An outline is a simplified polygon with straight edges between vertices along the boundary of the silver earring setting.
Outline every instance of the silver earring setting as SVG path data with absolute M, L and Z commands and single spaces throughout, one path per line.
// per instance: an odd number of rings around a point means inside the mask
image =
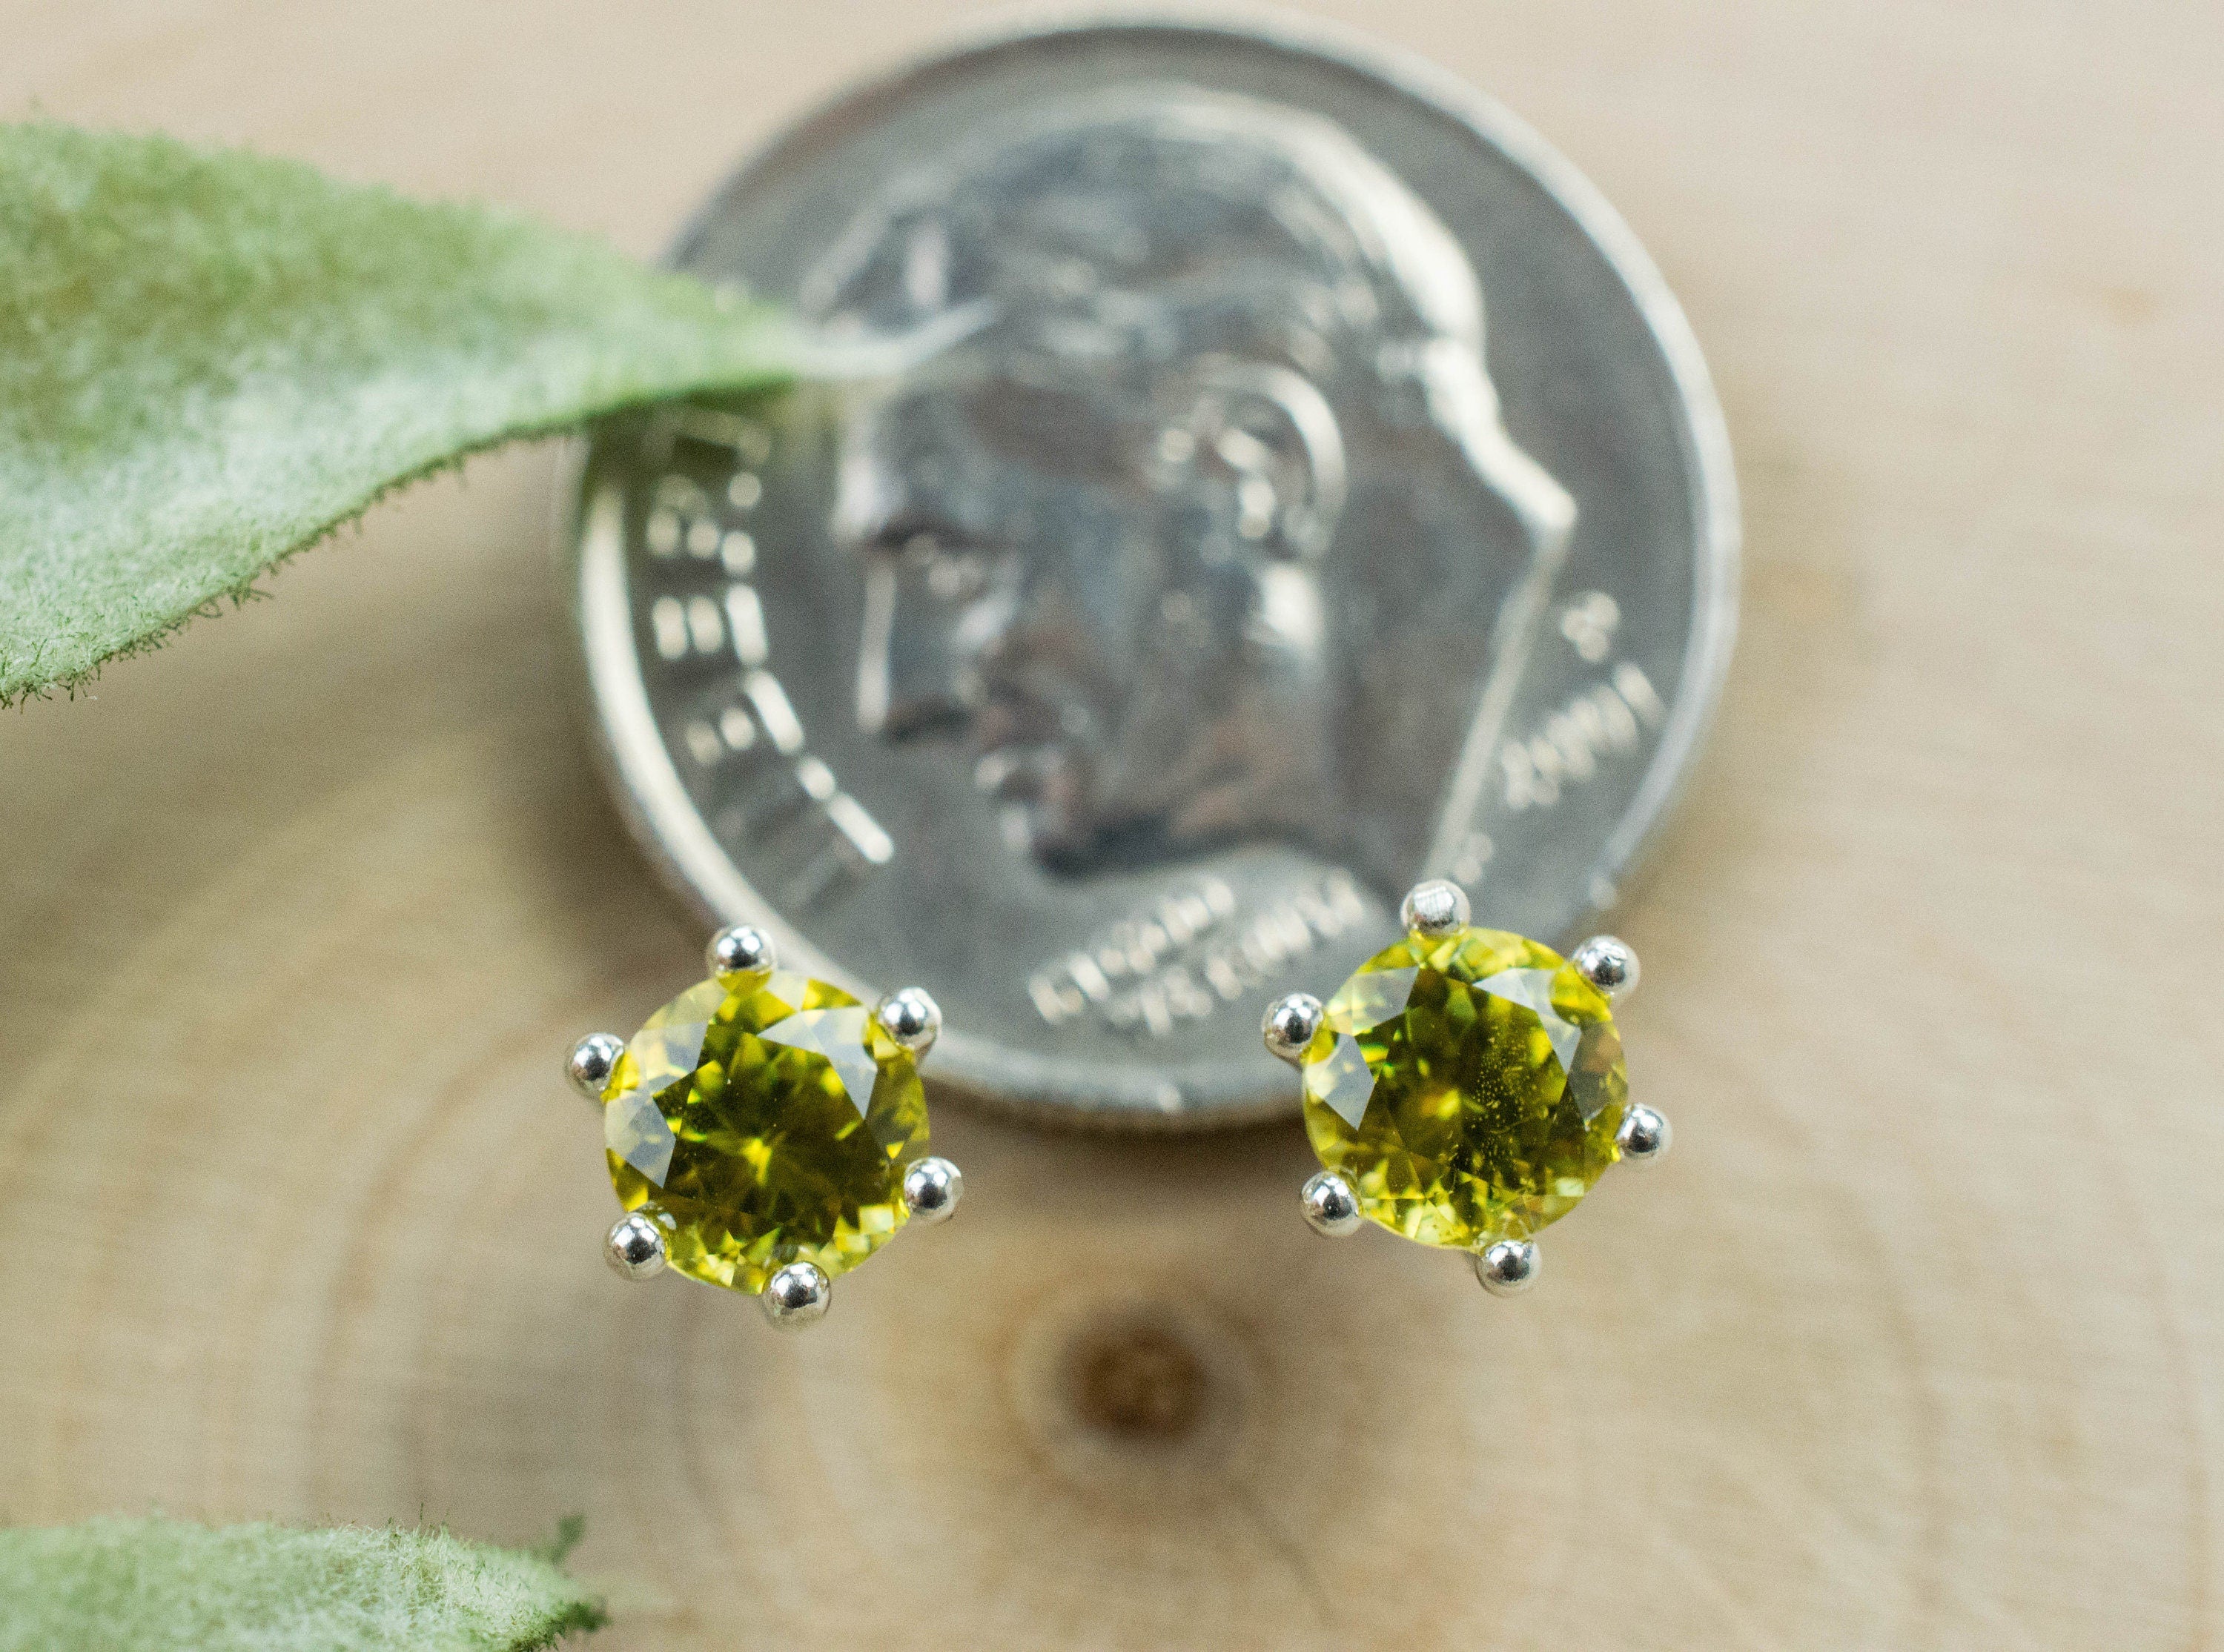
M 1415 886 L 1401 905 L 1405 937 L 1366 963 L 1325 1004 L 1305 993 L 1286 995 L 1267 1008 L 1261 1030 L 1268 1052 L 1299 1069 L 1307 1132 L 1323 1167 L 1300 1190 L 1303 1215 L 1319 1233 L 1345 1238 L 1369 1221 L 1420 1243 L 1470 1252 L 1480 1283 L 1494 1296 L 1514 1296 L 1535 1284 L 1543 1261 L 1533 1235 L 1574 1207 L 1612 1163 L 1652 1164 L 1668 1151 L 1672 1132 L 1658 1110 L 1631 1100 L 1614 1009 L 1638 984 L 1635 952 L 1613 936 L 1592 936 L 1565 958 L 1526 937 L 1472 925 L 1468 895 L 1455 884 L 1435 880 Z
M 957 1165 L 927 1153 L 928 1113 L 916 1065 L 934 1046 L 943 1019 L 932 997 L 917 987 L 890 993 L 869 1010 L 843 989 L 780 968 L 772 938 L 753 925 L 720 929 L 705 949 L 710 977 L 656 1011 L 630 1041 L 598 1031 L 578 1041 L 565 1064 L 572 1084 L 602 1109 L 609 1170 L 623 1212 L 605 1236 L 605 1257 L 615 1271 L 637 1281 L 669 1270 L 704 1283 L 754 1294 L 774 1326 L 796 1329 L 825 1316 L 835 1277 L 868 1259 L 903 1226 L 943 1222 L 956 1212 L 964 1185 Z

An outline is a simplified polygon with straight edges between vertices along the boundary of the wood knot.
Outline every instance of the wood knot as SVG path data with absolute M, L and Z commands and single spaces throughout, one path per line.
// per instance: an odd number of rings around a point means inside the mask
M 1204 1361 L 1188 1342 L 1153 1319 L 1141 1318 L 1107 1322 L 1086 1328 L 1067 1347 L 1066 1381 L 1076 1420 L 1108 1434 L 1162 1440 L 1178 1439 L 1193 1431 L 1206 1410 L 1208 1377 Z
M 1203 1306 L 1122 1293 L 1067 1301 L 1046 1307 L 1021 1331 L 1011 1371 L 1013 1400 L 1027 1432 L 1063 1479 L 1086 1489 L 1153 1498 L 1207 1492 L 1217 1486 L 1245 1422 L 1252 1391 L 1250 1364 L 1236 1338 Z

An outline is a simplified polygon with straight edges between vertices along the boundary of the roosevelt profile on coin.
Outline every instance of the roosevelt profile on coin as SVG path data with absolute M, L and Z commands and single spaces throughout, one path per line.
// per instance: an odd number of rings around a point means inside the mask
M 1065 873 L 1152 864 L 1243 840 L 1283 839 L 1392 887 L 1419 868 L 1439 791 L 1498 676 L 1518 672 L 1576 519 L 1570 495 L 1508 437 L 1484 358 L 1484 293 L 1471 261 L 1431 208 L 1338 125 L 1293 108 L 1185 85 L 1142 83 L 984 125 L 962 145 L 899 173 L 860 211 L 802 285 L 802 305 L 831 331 L 915 340 L 900 371 L 855 394 L 843 420 L 834 532 L 865 564 L 864 627 L 856 697 L 861 726 L 891 741 L 950 736 L 969 747 L 978 785 L 1004 802 L 1007 840 Z

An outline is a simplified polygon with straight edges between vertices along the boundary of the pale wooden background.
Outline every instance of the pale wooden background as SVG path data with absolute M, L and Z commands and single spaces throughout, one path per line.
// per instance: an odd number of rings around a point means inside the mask
M 749 1305 L 676 1282 L 622 1289 L 597 1254 L 611 1208 L 591 1119 L 554 1078 L 571 1036 L 637 1016 L 687 977 L 701 935 L 659 894 L 581 770 L 547 524 L 552 455 L 521 452 L 413 494 L 274 583 L 276 598 L 108 676 L 97 697 L 0 721 L 0 1518 L 49 1521 L 109 1510 L 449 1520 L 465 1533 L 525 1542 L 578 1509 L 591 1526 L 577 1560 L 625 1609 L 610 1648 L 2180 1648 L 2218 1643 L 2224 1423 L 2224 1018 L 2218 1013 L 2224 404 L 2224 13 L 2204 3 L 1356 0 L 1326 9 L 1430 53 L 1531 118 L 1621 205 L 1684 299 L 1721 381 L 1749 501 L 1746 634 L 1714 746 L 1646 884 L 1618 921 L 1648 966 L 1627 1021 L 1639 1083 L 1679 1125 L 1677 1159 L 1608 1190 L 1551 1237 L 1549 1286 L 1518 1305 L 1489 1302 L 1456 1263 L 1375 1237 L 1326 1246 L 1293 1217 L 1305 1150 L 1293 1132 L 1173 1146 L 1048 1139 L 945 1110 L 938 1137 L 971 1173 L 965 1215 L 842 1283 L 837 1314 L 808 1339 L 775 1341 Z M 236 140 L 418 192 L 508 202 L 652 253 L 741 151 L 853 74 L 946 33 L 962 5 L 12 0 L 0 12 L 0 108 Z M 1073 1416 L 1060 1350 L 1091 1334 L 1187 1345 L 1203 1365 L 1203 1421 L 1174 1444 L 1125 1441 Z

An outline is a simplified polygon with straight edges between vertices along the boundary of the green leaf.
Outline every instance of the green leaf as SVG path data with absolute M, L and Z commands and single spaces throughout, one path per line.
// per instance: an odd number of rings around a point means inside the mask
M 677 394 L 761 388 L 786 379 L 780 331 L 769 314 L 690 279 L 643 269 L 599 243 L 477 207 L 410 203 L 382 188 L 341 185 L 299 163 L 193 148 L 163 137 L 118 136 L 41 123 L 0 127 L 0 703 L 85 682 L 104 661 L 148 646 L 362 511 L 384 492 L 477 450 Z
M 439 1530 L 300 1529 L 260 1523 L 216 1529 L 159 1519 L 98 1520 L 70 1528 L 0 1529 L 0 1652 L 525 1652 L 603 1621 L 598 1604 L 545 1556 L 468 1543 Z

